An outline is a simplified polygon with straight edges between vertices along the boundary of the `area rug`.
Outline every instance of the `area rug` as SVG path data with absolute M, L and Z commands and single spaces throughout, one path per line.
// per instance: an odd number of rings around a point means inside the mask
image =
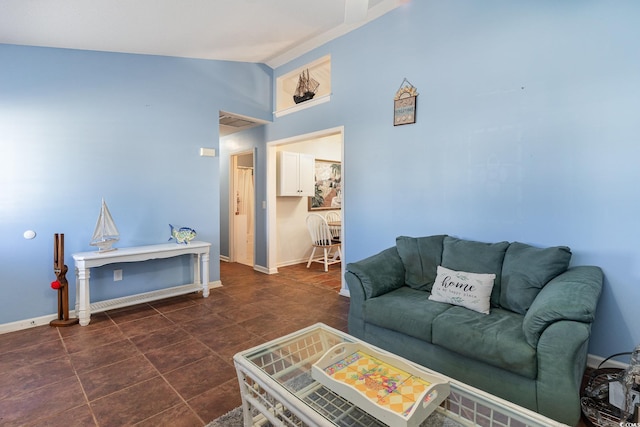
M 221 416 L 205 426 L 206 427 L 243 427 L 243 414 L 242 407 L 238 407 Z
M 238 407 L 223 415 L 210 423 L 206 427 L 243 427 L 243 414 L 242 407 Z M 455 421 L 445 418 L 440 412 L 433 412 L 419 427 L 463 427 L 463 425 Z M 290 390 L 298 391 L 303 389 L 310 385 L 314 380 L 310 372 L 306 372 L 286 381 L 286 388 Z M 268 422 L 261 427 L 272 427 L 271 423 Z M 254 415 L 258 414 L 254 407 Z M 380 427 L 386 424 L 380 423 Z
M 243 416 L 242 407 L 238 407 L 223 415 L 210 423 L 206 427 L 243 427 Z M 420 427 L 463 427 L 461 424 L 449 419 L 444 418 L 444 416 L 437 412 L 432 414 L 429 418 L 422 423 Z M 272 425 L 268 423 L 262 427 L 268 427 Z

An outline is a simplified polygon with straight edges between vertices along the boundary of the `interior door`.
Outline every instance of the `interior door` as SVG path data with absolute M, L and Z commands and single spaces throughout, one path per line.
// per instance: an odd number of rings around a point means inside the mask
M 236 262 L 251 266 L 254 266 L 254 240 L 255 218 L 255 193 L 254 170 L 254 159 L 253 152 L 236 154 L 232 156 L 233 180 L 231 195 L 232 203 L 231 228 L 230 233 L 232 237 L 231 251 L 233 251 L 232 260 Z

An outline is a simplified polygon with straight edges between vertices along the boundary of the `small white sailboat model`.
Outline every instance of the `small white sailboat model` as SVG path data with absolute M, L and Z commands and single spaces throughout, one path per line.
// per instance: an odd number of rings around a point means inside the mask
M 113 243 L 119 240 L 119 232 L 103 198 L 100 214 L 91 240 L 90 245 L 99 247 L 98 252 L 107 252 L 118 249 L 112 247 Z

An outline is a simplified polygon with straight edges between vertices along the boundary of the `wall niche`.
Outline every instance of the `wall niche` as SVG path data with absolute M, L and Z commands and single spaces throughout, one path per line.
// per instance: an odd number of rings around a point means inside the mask
M 276 107 L 275 116 L 278 117 L 330 101 L 331 93 L 331 57 L 328 55 L 317 60 L 307 64 L 277 78 L 276 81 Z M 306 75 L 308 69 L 309 78 L 315 80 L 318 84 L 315 94 L 312 99 L 307 100 L 297 103 L 293 100 L 300 78 L 303 73 Z

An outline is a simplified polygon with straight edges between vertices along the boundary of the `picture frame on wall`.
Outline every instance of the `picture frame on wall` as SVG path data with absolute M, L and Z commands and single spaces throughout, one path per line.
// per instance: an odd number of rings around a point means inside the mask
M 341 170 L 341 162 L 339 161 L 316 159 L 314 167 L 315 187 L 314 196 L 308 197 L 308 211 L 328 210 L 335 209 L 341 209 L 342 203 Z
M 394 126 L 398 126 L 408 124 L 412 124 L 416 122 L 416 96 L 409 96 L 394 100 Z
M 417 98 L 418 94 L 417 89 L 405 78 L 403 81 L 394 98 L 394 126 L 397 126 L 416 123 Z

